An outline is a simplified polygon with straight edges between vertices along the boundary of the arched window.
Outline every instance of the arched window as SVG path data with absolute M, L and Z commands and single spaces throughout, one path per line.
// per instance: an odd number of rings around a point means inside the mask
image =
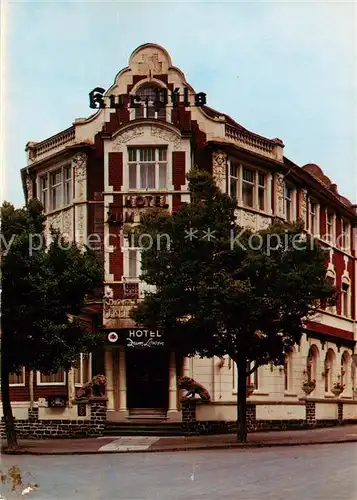
M 341 312 L 342 316 L 348 317 L 350 316 L 350 312 L 351 292 L 350 281 L 347 277 L 343 277 L 342 281 L 341 294 Z
M 317 368 L 318 350 L 316 346 L 312 345 L 309 350 L 307 358 L 307 363 L 306 367 L 307 379 L 310 382 L 314 380 L 316 381 L 317 375 Z
M 335 354 L 333 350 L 329 348 L 326 354 L 324 365 L 324 370 L 325 388 L 325 392 L 329 392 L 331 389 L 334 382 L 333 380 L 334 372 L 334 368 Z
M 341 357 L 341 362 L 340 381 L 345 387 L 345 391 L 349 389 L 350 375 L 350 356 L 349 354 L 346 350 Z
M 155 104 L 158 100 L 164 103 L 164 89 L 157 86 L 149 85 L 143 85 L 137 90 L 136 95 L 141 97 L 141 106 L 135 109 L 135 118 L 155 118 L 166 119 L 166 107 L 155 108 Z

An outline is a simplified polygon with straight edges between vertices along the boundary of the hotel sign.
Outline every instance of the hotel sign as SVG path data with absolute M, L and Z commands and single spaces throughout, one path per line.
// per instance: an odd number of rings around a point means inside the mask
M 153 107 L 158 110 L 167 106 L 168 104 L 174 108 L 176 108 L 180 105 L 187 107 L 192 106 L 189 97 L 194 96 L 194 102 L 193 106 L 197 107 L 203 107 L 206 103 L 206 93 L 201 92 L 193 94 L 189 94 L 189 89 L 186 87 L 182 89 L 176 88 L 169 94 L 169 90 L 160 88 L 155 91 L 155 98 L 152 102 L 146 97 L 143 101 L 140 95 L 131 95 L 125 94 L 104 96 L 106 90 L 100 87 L 95 87 L 89 94 L 89 107 L 93 109 L 104 109 L 109 108 L 114 109 L 127 108 L 137 108 L 148 107 L 150 101 L 150 107 Z
M 112 331 L 107 334 L 107 339 L 110 344 L 114 345 L 123 344 L 129 348 L 164 348 L 165 344 L 161 333 L 157 330 L 152 330 L 141 328 L 133 328 L 131 329 L 119 329 Z
M 157 330 L 154 331 L 145 329 L 129 329 L 126 339 L 126 347 L 139 347 L 143 348 L 164 347 L 164 343 L 161 333 Z

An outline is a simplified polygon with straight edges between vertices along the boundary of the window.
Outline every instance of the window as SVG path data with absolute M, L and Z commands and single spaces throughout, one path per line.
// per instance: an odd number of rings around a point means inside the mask
M 129 170 L 129 189 L 167 189 L 167 148 L 128 148 Z
M 64 205 L 68 205 L 71 203 L 72 199 L 72 167 L 67 165 L 64 169 Z
M 160 89 L 159 87 L 143 86 L 137 91 L 136 95 L 141 98 L 140 107 L 135 108 L 135 118 L 153 118 L 153 119 L 157 118 L 166 119 L 166 106 L 155 108 L 155 103 L 158 101 L 165 102 L 164 89 Z
M 72 165 L 66 165 L 51 172 L 49 172 L 39 178 L 39 185 L 40 201 L 44 208 L 45 213 L 51 210 L 56 210 L 68 205 L 72 202 L 73 196 L 73 184 Z
M 265 210 L 266 188 L 266 175 L 261 173 L 258 173 L 258 206 L 260 210 Z
M 40 385 L 65 385 L 66 381 L 66 378 L 65 371 L 62 369 L 58 371 L 59 372 L 48 374 L 44 374 L 40 372 L 38 372 L 37 377 L 37 384 Z
M 48 210 L 48 176 L 46 175 L 41 177 L 40 178 L 40 201 L 43 207 L 45 214 Z
M 90 381 L 92 377 L 91 374 L 91 353 L 81 353 L 80 358 L 74 367 L 74 381 L 76 386 L 81 386 Z
M 331 286 L 335 287 L 336 285 L 336 277 L 334 273 L 331 272 L 333 271 L 328 271 L 328 273 L 326 277 L 327 282 L 328 281 Z M 333 306 L 331 305 L 326 307 L 326 310 L 332 313 L 336 314 L 336 306 Z
M 9 385 L 12 386 L 24 386 L 25 384 L 25 369 L 23 366 L 20 371 L 17 373 L 10 373 L 9 376 Z
M 317 204 L 311 201 L 310 200 L 309 215 L 310 220 L 309 229 L 312 234 L 316 234 L 317 230 Z
M 243 169 L 243 176 L 242 191 L 243 203 L 245 206 L 253 208 L 254 204 L 254 175 L 255 173 L 251 170 L 244 168 Z
M 341 301 L 342 315 L 348 317 L 349 315 L 349 298 L 350 300 L 349 294 L 350 296 L 349 289 L 349 285 L 350 284 L 345 281 L 343 282 L 342 283 L 342 294 Z
M 327 241 L 331 244 L 333 244 L 334 228 L 334 217 L 332 213 L 328 212 L 327 213 L 326 221 L 327 237 Z
M 285 208 L 284 206 L 285 212 L 285 216 L 287 221 L 290 222 L 292 221 L 292 190 L 291 188 L 286 186 L 285 189 Z
M 53 210 L 57 209 L 61 207 L 62 195 L 62 178 L 61 174 L 62 174 L 61 170 L 58 170 L 50 174 L 50 182 L 51 204 L 51 209 Z
M 349 249 L 348 226 L 349 225 L 345 222 L 347 221 L 342 220 L 341 227 L 341 248 L 346 251 Z
M 138 254 L 139 250 L 135 249 L 129 249 L 127 253 L 128 253 L 128 277 L 131 278 L 138 278 L 139 274 L 138 264 Z
M 239 197 L 239 165 L 235 164 L 231 162 L 230 167 L 230 191 L 229 195 L 236 201 Z
M 341 365 L 340 380 L 341 384 L 345 384 L 345 389 L 348 389 L 349 383 L 349 372 L 348 374 L 349 368 L 349 360 L 350 356 L 349 356 L 348 352 L 345 351 L 342 356 L 341 359 Z

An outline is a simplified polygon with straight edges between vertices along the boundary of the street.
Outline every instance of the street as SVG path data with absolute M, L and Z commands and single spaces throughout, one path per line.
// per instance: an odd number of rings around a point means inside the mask
M 268 449 L 197 451 L 170 453 L 105 454 L 72 456 L 3 456 L 1 469 L 6 472 L 11 466 L 16 465 L 20 468 L 24 482 L 39 483 L 39 490 L 30 492 L 25 498 L 40 500 L 205 500 L 261 500 L 265 499 L 280 500 L 354 500 L 357 496 L 357 448 L 355 443 L 272 448 Z M 7 499 L 14 498 L 8 488 L 0 493 Z

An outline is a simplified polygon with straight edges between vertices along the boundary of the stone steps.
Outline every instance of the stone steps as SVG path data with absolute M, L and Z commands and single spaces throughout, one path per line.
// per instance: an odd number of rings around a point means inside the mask
M 154 422 L 151 420 L 144 421 L 143 419 L 139 421 L 121 422 L 112 422 L 108 421 L 104 430 L 104 436 L 177 436 L 181 436 L 183 435 L 181 423 L 177 422 Z

